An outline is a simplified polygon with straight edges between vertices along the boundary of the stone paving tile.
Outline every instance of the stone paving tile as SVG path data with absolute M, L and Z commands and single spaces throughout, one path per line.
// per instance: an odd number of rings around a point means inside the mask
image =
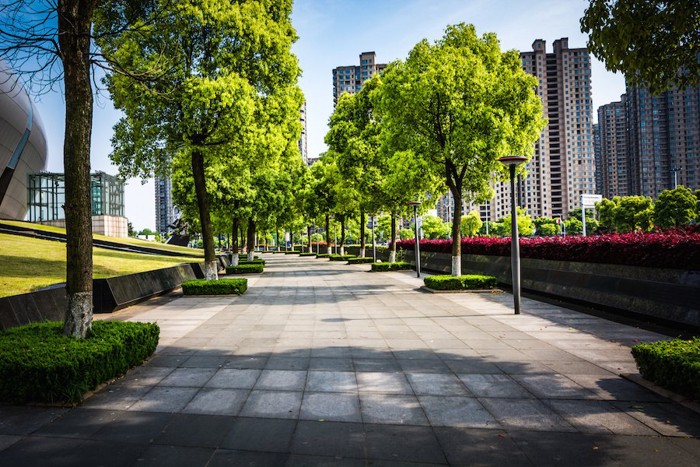
M 258 378 L 255 388 L 257 390 L 299 391 L 305 388 L 307 371 L 301 371 L 269 370 L 263 370 Z
M 541 398 L 589 399 L 593 399 L 597 397 L 593 392 L 577 384 L 570 379 L 560 374 L 541 374 L 537 375 L 521 374 L 511 376 L 517 381 L 525 387 L 528 391 Z
M 470 395 L 470 393 L 458 378 L 451 374 L 415 373 L 407 373 L 406 375 L 416 395 L 441 395 L 464 396 Z
M 522 429 L 538 431 L 578 431 L 553 411 L 540 401 L 533 399 L 513 399 L 483 398 L 479 400 L 483 405 L 504 428 L 509 429 Z
M 477 399 L 469 397 L 459 396 L 419 396 L 419 400 L 432 426 L 470 427 L 483 428 L 498 428 L 500 425 L 495 419 L 482 405 Z
M 317 358 L 310 358 L 309 363 L 309 370 L 338 371 L 354 371 L 353 359 L 349 357 L 343 358 L 329 358 L 319 357 Z
M 149 392 L 137 402 L 130 406 L 127 410 L 136 411 L 169 412 L 180 412 L 190 402 L 198 391 L 198 388 L 182 387 L 156 387 Z
M 99 430 L 90 436 L 92 439 L 96 439 L 120 443 L 122 442 L 126 443 L 148 445 L 161 433 L 175 415 L 170 413 L 144 412 L 130 412 L 120 412 L 118 418 L 114 421 L 101 426 Z
M 300 419 L 324 421 L 355 422 L 361 422 L 362 420 L 358 395 L 355 393 L 346 394 L 340 393 L 316 393 L 306 392 L 304 395 L 300 415 Z
M 366 425 L 366 445 L 368 459 L 382 459 L 407 465 L 406 463 L 446 464 L 446 460 L 439 442 L 432 429 L 428 427 L 384 425 Z M 381 465 L 381 461 L 376 461 L 371 465 Z
M 362 393 L 368 392 L 371 393 L 396 394 L 413 394 L 412 388 L 403 373 L 360 372 L 356 372 L 358 390 Z
M 133 386 L 129 384 L 124 384 L 116 383 L 105 388 L 82 403 L 82 407 L 97 409 L 122 410 L 127 410 L 149 392 L 153 387 L 149 385 L 139 386 Z
M 338 459 L 347 458 L 365 459 L 365 434 L 363 425 L 358 423 L 320 422 L 316 421 L 299 421 L 292 441 L 291 452 L 297 454 L 338 457 Z
M 429 424 L 424 412 L 416 397 L 412 395 L 380 394 L 360 393 L 360 404 L 363 423 L 423 425 Z
M 210 378 L 206 384 L 206 387 L 211 388 L 244 389 L 252 389 L 261 374 L 261 370 L 251 369 L 220 369 Z
M 241 416 L 252 417 L 297 419 L 302 400 L 302 392 L 262 391 L 254 390 L 250 394 L 243 408 L 240 413 Z
M 305 390 L 312 392 L 341 392 L 345 393 L 352 392 L 356 393 L 358 389 L 356 378 L 354 373 L 350 372 L 316 371 L 309 371 L 307 377 Z
M 166 377 L 159 382 L 159 386 L 190 387 L 200 387 L 206 384 L 217 371 L 216 369 L 210 368 L 177 368 Z
M 26 435 L 31 433 L 48 423 L 66 414 L 69 409 L 57 408 L 52 408 L 48 409 L 35 407 L 4 406 L 0 405 L 0 434 L 9 435 Z
M 225 435 L 230 431 L 235 419 L 232 417 L 209 415 L 189 414 L 176 414 L 160 434 L 154 441 L 155 444 L 180 446 L 187 446 L 211 448 L 215 448 L 220 445 Z
M 107 424 L 113 422 L 119 417 L 120 413 L 112 410 L 88 409 L 77 408 L 46 424 L 41 427 L 33 433 L 40 436 L 62 437 L 83 439 L 89 437 L 98 430 L 102 424 Z
M 215 449 L 211 448 L 193 447 L 162 445 L 152 445 L 140 454 L 138 460 L 138 466 L 161 467 L 166 465 L 170 467 L 203 467 L 207 466 L 215 453 Z
M 530 467 L 534 465 L 513 441 L 507 432 L 500 430 L 451 427 L 436 427 L 434 431 L 444 451 L 450 465 L 490 465 L 497 466 Z
M 532 398 L 535 397 L 509 376 L 501 374 L 461 374 L 457 376 L 471 392 L 476 396 L 482 398 Z
M 632 417 L 614 408 L 610 403 L 603 401 L 569 400 L 550 400 L 547 404 L 558 413 L 570 424 L 582 432 L 643 436 L 655 436 L 656 432 L 636 420 Z
M 183 410 L 184 413 L 222 415 L 237 415 L 245 402 L 249 392 L 247 389 L 218 389 L 202 388 Z
M 292 438 L 297 424 L 296 420 L 239 417 L 233 423 L 230 429 L 225 435 L 221 443 L 221 447 L 225 449 L 235 450 L 269 452 L 284 453 L 289 452 Z

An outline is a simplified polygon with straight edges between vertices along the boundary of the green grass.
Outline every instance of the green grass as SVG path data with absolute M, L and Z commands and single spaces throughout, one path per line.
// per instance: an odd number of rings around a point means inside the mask
M 0 262 L 3 271 L 0 275 L 0 297 L 25 293 L 54 284 L 65 282 L 66 254 L 66 246 L 63 242 L 42 240 L 0 233 Z M 102 278 L 141 272 L 173 266 L 185 262 L 196 262 L 194 258 L 173 257 L 114 251 L 101 248 L 93 248 L 94 278 Z
M 110 237 L 96 234 L 92 236 L 96 239 L 129 245 L 138 246 L 162 250 L 181 254 L 185 256 L 190 256 L 202 258 L 204 254 L 202 249 L 197 249 L 154 242 L 129 237 L 125 238 Z M 27 228 L 37 231 L 41 231 L 48 232 L 65 234 L 65 228 L 51 226 L 19 221 L 4 220 L 0 220 L 0 225 L 5 224 Z

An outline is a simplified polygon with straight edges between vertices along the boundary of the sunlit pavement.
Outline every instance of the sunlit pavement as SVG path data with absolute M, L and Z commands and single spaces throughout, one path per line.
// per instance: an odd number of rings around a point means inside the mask
M 266 254 L 265 274 L 250 278 L 247 294 L 233 298 L 165 296 L 112 315 L 108 318 L 159 322 L 162 342 L 155 356 L 123 378 L 103 388 L 76 408 L 0 407 L 0 466 L 99 465 L 215 466 L 224 465 L 553 465 L 700 465 L 700 415 L 629 380 L 638 376 L 629 348 L 636 343 L 664 338 L 656 334 L 525 298 L 520 316 L 513 315 L 511 294 L 431 294 L 418 290 L 422 282 L 412 272 L 368 273 L 369 265 L 352 266 L 313 258 Z

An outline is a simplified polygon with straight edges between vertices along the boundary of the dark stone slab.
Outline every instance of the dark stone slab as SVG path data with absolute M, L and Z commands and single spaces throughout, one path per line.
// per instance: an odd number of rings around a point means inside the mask
M 49 465 L 58 467 L 93 466 L 115 467 L 129 465 L 134 465 L 143 447 L 136 445 L 87 440 L 72 439 L 34 436 L 19 441 L 0 453 L 0 464 L 4 467 L 44 467 Z M 163 465 L 175 465 L 173 464 L 159 464 Z
M 215 449 L 211 448 L 191 447 L 164 445 L 150 445 L 138 458 L 138 463 L 134 464 L 140 467 L 162 467 L 166 466 L 171 467 L 205 467 L 214 455 Z
M 284 453 L 289 453 L 292 437 L 297 424 L 297 420 L 251 418 L 247 418 L 241 417 L 234 422 L 231 429 L 226 435 L 221 444 L 222 449 Z
M 170 421 L 174 415 L 169 413 L 127 411 L 121 413 L 117 419 L 109 423 L 102 425 L 99 430 L 90 436 L 93 439 L 97 439 L 120 443 L 122 442 L 145 445 L 150 444 L 160 434 Z
M 446 460 L 441 446 L 431 427 L 388 425 L 366 425 L 367 456 L 371 459 L 384 459 L 396 461 L 416 462 L 445 464 Z
M 233 417 L 210 415 L 186 414 L 177 414 L 172 419 L 168 425 L 163 431 L 155 440 L 155 444 L 162 444 L 182 446 L 210 447 L 214 448 L 218 447 L 226 434 L 231 428 L 234 421 Z
M 363 458 L 365 454 L 365 436 L 362 424 L 354 423 L 299 421 L 292 445 L 292 453 L 343 458 Z
M 529 466 L 533 465 L 505 431 L 488 429 L 444 427 L 436 427 L 435 432 L 440 443 L 443 447 L 448 461 L 450 465 L 480 465 Z
M 285 466 L 287 461 L 288 453 L 256 452 L 237 451 L 227 450 L 217 450 L 211 460 L 206 467 L 256 466 L 266 467 L 281 466 Z M 316 465 L 314 464 L 305 464 L 308 465 Z
M 0 326 L 4 329 L 15 327 L 20 325 L 51 320 L 63 320 L 67 304 L 64 286 L 57 286 L 29 293 L 0 298 Z

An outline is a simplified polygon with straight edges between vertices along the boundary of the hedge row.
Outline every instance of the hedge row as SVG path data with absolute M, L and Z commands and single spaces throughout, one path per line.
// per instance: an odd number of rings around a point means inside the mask
M 663 387 L 700 401 L 700 337 L 692 340 L 685 340 L 677 339 L 637 345 L 632 348 L 632 352 L 641 375 L 645 378 Z
M 324 254 L 318 254 L 317 253 L 316 258 L 329 258 L 330 256 L 330 254 L 326 254 L 328 253 Z
M 264 268 L 264 264 L 260 263 L 256 263 L 242 264 L 240 262 L 238 266 L 230 266 L 226 267 L 226 274 L 235 274 L 258 273 L 262 273 Z
M 636 233 L 583 236 L 564 236 L 529 238 L 520 238 L 520 255 L 524 258 L 630 265 L 635 266 L 697 270 L 700 263 L 700 232 L 680 229 L 656 233 Z M 511 238 L 474 237 L 461 239 L 462 254 L 510 256 Z M 452 240 L 422 240 L 420 244 L 421 251 L 451 253 L 452 249 Z M 415 240 L 403 240 L 396 243 L 398 248 L 410 250 L 414 249 Z
M 317 256 L 316 253 L 310 252 L 304 252 L 299 254 L 300 257 L 306 257 Z
M 28 325 L 0 331 L 0 402 L 11 403 L 44 402 L 48 403 L 65 402 L 74 403 L 80 401 L 86 393 L 99 385 L 124 374 L 129 369 L 140 364 L 155 351 L 159 338 L 159 326 L 154 323 L 145 323 L 110 321 L 94 321 L 86 339 L 80 340 L 63 336 L 63 322 L 47 322 Z
M 297 250 L 289 250 L 291 251 L 286 251 L 283 253 L 288 254 L 300 254 L 301 252 Z
M 329 257 L 331 261 L 347 261 L 351 259 L 356 258 L 356 255 L 350 255 L 330 254 Z
M 460 276 L 440 275 L 425 277 L 424 282 L 427 287 L 436 290 L 470 290 L 491 289 L 495 287 L 497 282 L 495 277 L 483 275 L 464 275 Z
M 257 264 L 261 264 L 264 266 L 267 262 L 263 259 L 258 258 L 251 260 L 247 260 L 243 259 L 239 260 L 238 265 Z
M 348 259 L 348 264 L 368 264 L 373 262 L 374 261 L 373 257 L 354 257 L 356 258 L 352 258 Z
M 384 271 L 410 270 L 415 269 L 410 263 L 401 261 L 392 263 L 386 262 L 371 263 L 371 271 L 379 272 Z
M 184 295 L 222 295 L 233 294 L 242 295 L 247 289 L 247 279 L 243 278 L 223 278 L 216 280 L 199 279 L 183 282 L 182 287 Z

